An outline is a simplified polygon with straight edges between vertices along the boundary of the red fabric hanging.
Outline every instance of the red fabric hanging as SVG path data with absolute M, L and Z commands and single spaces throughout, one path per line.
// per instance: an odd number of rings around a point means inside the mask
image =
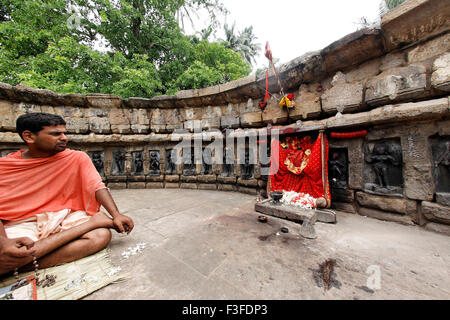
M 343 133 L 332 132 L 331 134 L 331 138 L 338 139 L 348 139 L 360 137 L 363 137 L 367 135 L 367 131 L 366 130 L 362 130 L 362 131 L 349 132 Z
M 325 188 L 322 179 L 321 137 L 320 134 L 315 143 L 311 143 L 309 137 L 306 137 L 297 142 L 298 149 L 296 150 L 290 146 L 286 149 L 282 147 L 280 142 L 276 139 L 272 140 L 271 165 L 270 178 L 271 180 L 270 191 L 292 191 L 306 193 L 315 198 L 324 197 L 330 205 L 331 203 L 331 197 L 329 192 L 328 179 L 328 142 L 325 134 L 323 137 L 325 145 L 324 164 L 324 168 Z M 311 151 L 307 164 L 300 174 L 295 174 L 289 170 L 285 164 L 286 160 L 289 156 L 296 168 L 301 166 L 302 161 L 308 152 L 307 150 Z
M 264 102 L 266 102 L 270 97 L 269 93 L 268 92 L 268 83 L 269 69 L 266 69 L 266 86 Z

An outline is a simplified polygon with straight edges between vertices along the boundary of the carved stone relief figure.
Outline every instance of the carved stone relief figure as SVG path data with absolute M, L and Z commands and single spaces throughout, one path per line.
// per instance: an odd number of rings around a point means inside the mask
M 270 166 L 271 148 L 270 143 L 263 143 L 259 145 L 259 146 L 261 162 L 265 161 L 263 162 L 265 163 L 261 163 L 261 178 L 263 181 L 267 181 L 270 174 Z
M 374 179 L 372 178 L 370 182 L 364 184 L 366 191 L 370 192 L 372 191 L 376 193 L 396 195 L 402 195 L 403 180 L 402 169 L 402 152 L 400 143 L 394 140 L 376 141 L 371 152 L 367 143 L 364 149 L 366 163 L 369 165 L 374 175 Z
M 212 170 L 212 152 L 210 148 L 205 148 L 202 153 L 202 167 L 201 174 L 204 175 L 210 175 L 213 173 Z
M 194 148 L 190 148 L 190 149 L 185 148 L 184 150 L 183 148 L 183 175 L 190 176 L 196 175 L 196 170 L 195 157 Z
M 95 152 L 91 152 L 90 155 L 92 161 L 96 169 L 102 177 L 103 175 L 104 177 L 104 157 L 103 152 L 99 151 L 93 151 Z
M 234 156 L 230 149 L 226 148 L 225 148 L 223 152 L 223 158 L 222 171 L 221 175 L 224 177 L 230 177 L 234 175 Z
M 152 150 L 149 152 L 150 158 L 150 166 L 149 175 L 159 176 L 161 174 L 160 165 L 160 152 L 156 150 Z
M 125 157 L 126 155 L 124 150 L 120 149 L 113 151 L 113 163 L 112 174 L 115 175 L 121 175 L 125 174 Z
M 176 164 L 176 155 L 173 153 L 175 152 L 174 149 L 169 149 L 171 150 L 166 150 L 166 156 L 165 173 L 168 175 L 173 175 L 177 174 L 176 167 L 175 162 Z
M 253 179 L 254 173 L 254 164 L 251 164 L 250 161 L 250 156 L 249 151 L 247 148 L 245 151 L 244 160 L 244 164 L 241 165 L 241 178 L 244 180 L 248 180 Z
M 334 188 L 343 189 L 347 189 L 348 173 L 348 162 L 347 149 L 330 149 L 329 156 L 329 175 L 330 187 Z
M 143 166 L 143 152 L 139 151 L 137 152 L 133 152 L 133 174 L 137 175 L 142 174 L 143 174 L 144 169 Z
M 433 171 L 435 182 L 436 188 L 436 192 L 441 193 L 450 193 L 450 137 L 445 138 L 441 138 L 436 140 L 432 144 L 433 162 Z M 450 195 L 446 197 L 448 197 L 450 203 Z

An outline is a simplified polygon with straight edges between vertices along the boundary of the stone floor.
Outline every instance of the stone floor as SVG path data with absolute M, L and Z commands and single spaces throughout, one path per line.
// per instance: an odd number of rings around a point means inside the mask
M 261 223 L 256 219 L 260 214 L 254 211 L 255 196 L 226 192 L 172 189 L 154 190 L 112 190 L 113 195 L 121 211 L 135 219 L 135 230 L 128 236 L 121 236 L 115 232 L 110 246 L 113 261 L 129 278 L 122 282 L 110 285 L 86 297 L 86 300 L 106 299 L 111 300 L 184 299 L 207 300 L 251 300 L 360 299 L 450 299 L 450 237 L 424 230 L 418 227 L 401 225 L 337 211 L 337 224 L 316 223 L 317 240 L 303 239 L 298 233 L 301 225 L 269 216 L 269 223 Z M 319 265 L 328 259 L 334 259 L 337 263 L 327 291 L 318 275 Z M 142 252 L 124 259 L 121 253 L 140 243 L 147 243 Z M 281 227 L 288 227 L 289 233 L 280 232 Z

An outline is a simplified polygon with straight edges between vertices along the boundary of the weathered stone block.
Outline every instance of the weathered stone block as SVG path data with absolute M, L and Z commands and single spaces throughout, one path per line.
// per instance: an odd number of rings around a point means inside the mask
M 432 72 L 431 81 L 431 86 L 439 90 L 446 91 L 450 91 L 450 53 L 446 53 L 434 61 Z
M 437 202 L 442 205 L 450 207 L 450 193 L 445 193 L 441 192 L 443 193 L 436 193 L 436 202 Z
M 325 120 L 327 128 L 334 129 L 332 128 L 357 127 L 363 125 L 371 124 L 370 123 L 370 116 L 369 112 L 360 112 L 358 113 L 354 113 L 344 114 L 339 117 L 333 117 Z
M 339 40 L 332 43 L 321 51 L 328 74 L 332 74 L 339 70 L 345 69 L 351 66 L 357 65 L 372 58 L 380 56 L 383 54 L 383 38 L 380 29 L 370 29 L 364 28 L 348 35 Z
M 410 164 L 404 168 L 404 190 L 405 194 L 409 199 L 422 200 L 432 200 L 434 192 L 434 185 L 433 180 L 432 169 L 430 164 Z
M 217 175 L 217 180 L 219 183 L 228 184 L 236 184 L 237 178 L 235 177 L 224 177 L 219 175 L 218 177 Z
M 241 114 L 240 121 L 242 127 L 257 127 L 262 125 L 262 114 L 259 110 L 259 112 L 253 112 Z
M 235 185 L 227 184 L 218 184 L 218 190 L 223 191 L 237 191 L 237 187 Z
M 354 201 L 354 192 L 353 190 L 343 189 L 331 189 L 331 194 L 332 202 L 336 201 L 340 202 L 344 202 L 351 203 Z
M 197 176 L 189 176 L 182 175 L 180 176 L 180 180 L 181 182 L 192 183 L 196 183 L 197 181 Z
M 238 185 L 237 190 L 238 192 L 252 195 L 257 195 L 258 193 L 258 192 L 256 188 L 251 188 L 239 186 Z
M 360 109 L 362 105 L 363 95 L 363 82 L 347 83 L 345 77 L 341 72 L 338 72 L 333 79 L 331 88 L 326 90 L 325 91 L 322 96 L 322 108 L 323 112 L 328 113 L 336 113 L 338 109 L 342 112 L 348 111 L 347 112 L 356 110 Z
M 17 106 L 17 104 L 4 100 L 0 100 L 0 129 L 7 130 L 15 130 L 16 124 L 15 125 L 16 117 L 14 111 L 14 110 Z
M 442 223 L 449 225 L 450 225 L 450 207 L 445 206 L 435 203 L 424 201 L 421 204 L 421 208 L 422 212 L 426 219 L 430 220 L 430 221 Z
M 366 93 L 365 100 L 368 105 L 375 105 L 385 104 L 396 101 L 406 100 L 419 97 L 424 95 L 427 85 L 426 67 L 419 65 L 415 65 L 413 66 L 403 67 L 390 69 L 382 73 L 376 77 L 368 81 L 366 88 Z
M 450 236 L 450 226 L 437 223 L 430 222 L 425 225 L 425 229 L 431 231 L 440 233 L 445 234 Z
M 449 113 L 448 102 L 447 97 L 442 99 L 439 99 L 395 105 L 389 105 L 377 108 L 370 111 L 370 121 L 375 124 L 388 123 L 388 122 L 392 123 L 402 121 L 438 119 L 444 114 Z
M 127 180 L 127 176 L 117 176 L 109 175 L 106 177 L 108 182 L 126 182 Z
M 447 2 L 440 0 L 409 0 L 383 15 L 381 22 L 381 26 L 385 40 L 385 46 L 388 51 L 407 46 L 430 38 L 446 31 L 449 27 L 450 15 Z
M 275 94 L 267 101 L 267 105 L 266 107 L 262 113 L 262 119 L 264 123 L 277 124 L 282 124 L 286 122 L 288 118 L 288 115 L 285 107 L 281 108 L 279 104 L 281 100 L 281 96 L 279 94 Z
M 176 189 L 180 188 L 180 184 L 178 183 L 176 183 L 166 182 L 164 186 L 165 188 L 170 189 Z
M 407 51 L 408 62 L 411 64 L 424 61 L 435 58 L 440 55 L 444 54 L 450 50 L 450 33 L 447 33 L 417 46 L 411 50 Z
M 95 108 L 119 108 L 121 105 L 121 99 L 119 96 L 104 94 L 94 94 L 92 95 L 86 95 L 86 98 L 90 106 L 94 107 Z
M 164 186 L 163 182 L 147 182 L 146 185 L 146 189 L 160 189 L 164 188 Z
M 197 184 L 195 183 L 181 183 L 180 186 L 180 188 L 185 189 L 198 189 Z
M 374 218 L 379 220 L 395 222 L 408 225 L 414 225 L 414 223 L 412 219 L 412 217 L 405 215 L 400 215 L 395 213 L 376 210 L 377 209 L 373 209 L 361 207 L 357 210 L 360 215 L 369 217 Z
M 380 70 L 383 72 L 390 69 L 405 66 L 406 63 L 405 54 L 404 52 L 399 52 L 395 53 L 389 53 L 383 57 L 382 57 L 381 61 Z M 376 76 L 377 74 L 373 75 Z
M 169 183 L 178 182 L 180 181 L 180 176 L 178 175 L 166 175 L 165 177 L 165 181 Z
M 210 118 L 202 119 L 201 122 L 201 126 L 202 130 L 207 130 L 216 129 L 220 128 L 220 117 L 216 118 Z
M 296 120 L 303 120 L 315 118 L 319 116 L 321 112 L 320 93 L 316 89 L 318 84 L 308 86 L 306 85 L 301 85 L 298 91 L 295 95 L 294 101 L 297 106 L 289 111 L 289 115 L 291 119 Z
M 149 182 L 160 182 L 164 181 L 164 176 L 162 175 L 156 176 L 152 176 L 150 175 L 146 177 L 146 181 Z
M 145 182 L 146 180 L 146 176 L 141 175 L 137 176 L 133 175 L 132 176 L 128 176 L 128 182 Z
M 189 120 L 184 122 L 184 128 L 185 130 L 189 130 L 191 132 L 201 132 L 202 125 L 201 120 Z
M 127 189 L 127 183 L 125 182 L 109 182 L 108 184 L 107 182 L 107 187 L 111 189 L 119 189 L 117 190 Z
M 66 122 L 66 128 L 69 134 L 70 133 L 75 133 L 79 134 L 80 133 L 85 133 L 89 131 L 89 119 L 85 118 L 80 118 L 70 117 L 65 120 Z
M 239 177 L 237 181 L 238 185 L 240 185 L 250 187 L 255 187 L 255 189 L 258 185 L 258 180 L 254 179 L 250 180 L 244 180 L 240 178 Z
M 220 119 L 220 127 L 222 128 L 226 128 L 235 129 L 240 127 L 240 121 L 239 117 L 237 117 L 230 115 L 226 115 L 228 116 L 222 116 Z
M 146 183 L 144 182 L 128 182 L 127 185 L 128 189 L 145 189 L 146 187 Z
M 217 190 L 217 185 L 215 184 L 207 184 L 199 183 L 198 185 L 198 189 L 201 190 Z
M 217 180 L 216 175 L 199 175 L 197 181 L 203 183 L 213 183 L 215 184 Z
M 357 192 L 356 195 L 357 200 L 360 205 L 366 207 L 378 209 L 384 211 L 390 212 L 394 212 L 407 215 L 415 215 L 417 211 L 417 201 L 411 200 L 373 195 L 361 192 Z
M 89 120 L 89 128 L 91 132 L 103 134 L 111 132 L 110 123 L 109 124 L 109 119 L 105 117 L 90 117 Z
M 336 210 L 354 214 L 357 214 L 357 211 L 354 204 L 353 203 L 349 203 L 332 201 L 331 206 L 331 208 Z

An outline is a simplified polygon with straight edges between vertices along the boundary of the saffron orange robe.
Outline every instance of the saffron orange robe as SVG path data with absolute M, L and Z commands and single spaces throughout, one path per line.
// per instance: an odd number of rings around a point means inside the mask
M 73 211 L 84 211 L 91 216 L 98 212 L 101 206 L 95 197 L 95 191 L 106 188 L 99 174 L 92 163 L 88 155 L 84 152 L 67 149 L 50 157 L 34 159 L 23 159 L 21 155 L 24 150 L 20 150 L 0 159 L 0 220 L 11 221 L 20 221 L 41 213 L 50 212 L 57 212 L 67 208 Z

